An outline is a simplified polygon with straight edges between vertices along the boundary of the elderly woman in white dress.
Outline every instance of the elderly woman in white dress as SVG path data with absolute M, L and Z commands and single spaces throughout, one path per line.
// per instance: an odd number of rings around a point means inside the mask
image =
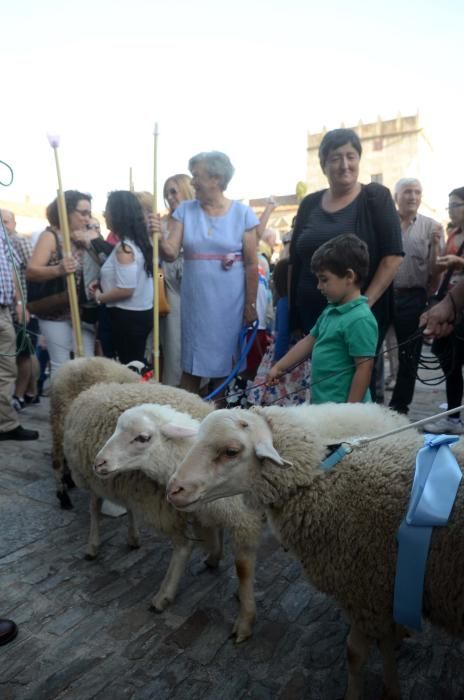
M 226 154 L 215 152 L 201 153 L 190 159 L 189 165 L 196 200 L 181 202 L 172 214 L 169 223 L 169 237 L 160 241 L 161 256 L 168 261 L 175 260 L 183 247 L 184 263 L 181 297 L 182 371 L 181 387 L 198 393 L 202 376 L 212 378 L 217 385 L 229 375 L 240 356 L 239 338 L 241 329 L 256 320 L 256 302 L 258 279 L 256 232 L 259 221 L 250 207 L 225 197 L 224 193 L 234 172 L 233 166 Z

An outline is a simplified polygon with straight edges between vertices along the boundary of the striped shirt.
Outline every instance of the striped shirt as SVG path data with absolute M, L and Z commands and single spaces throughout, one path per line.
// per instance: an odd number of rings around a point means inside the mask
M 0 306 L 10 306 L 14 303 L 15 295 L 15 287 L 13 275 L 13 259 L 15 264 L 19 269 L 20 262 L 12 246 L 7 233 L 4 228 L 0 225 Z
M 393 281 L 394 289 L 401 289 L 422 288 L 427 289 L 436 259 L 436 254 L 440 255 L 444 248 L 444 237 L 443 230 L 440 224 L 431 218 L 417 213 L 416 217 L 406 230 L 402 230 L 402 238 L 405 255 Z M 432 233 L 437 228 L 441 228 L 441 239 L 439 247 L 434 250 L 432 246 Z
M 27 288 L 25 271 L 29 260 L 32 255 L 33 247 L 31 239 L 27 237 L 19 235 L 16 233 L 10 235 L 10 239 L 12 243 L 17 256 L 19 258 L 20 264 L 19 274 L 21 287 L 25 302 L 27 301 Z

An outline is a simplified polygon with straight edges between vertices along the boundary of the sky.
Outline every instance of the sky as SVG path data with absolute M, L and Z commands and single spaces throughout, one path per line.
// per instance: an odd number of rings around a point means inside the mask
M 1 74 L 0 157 L 14 169 L 14 183 L 8 188 L 0 186 L 0 200 L 48 202 L 55 198 L 57 183 L 53 152 L 47 141 L 47 132 L 60 134 L 59 155 L 64 187 L 93 193 L 95 211 L 103 209 L 108 191 L 129 188 L 129 167 L 133 169 L 135 189 L 153 190 L 153 132 L 156 121 L 159 129 L 157 175 L 159 203 L 164 180 L 173 173 L 186 172 L 189 158 L 199 151 L 220 150 L 228 154 L 237 170 L 227 192 L 230 197 L 244 199 L 294 193 L 297 181 L 306 179 L 306 133 L 344 125 L 417 113 L 432 136 L 445 192 L 464 183 L 462 156 L 463 75 L 462 28 L 464 24 L 464 3 L 460 0 L 429 4 L 416 0 L 375 3 L 363 0 L 314 2 L 310 0 L 196 0 L 82 0 L 78 3 L 67 0 L 5 0 L 1 10 L 2 33 L 0 47 Z M 0 165 L 0 181 L 5 182 L 8 175 Z

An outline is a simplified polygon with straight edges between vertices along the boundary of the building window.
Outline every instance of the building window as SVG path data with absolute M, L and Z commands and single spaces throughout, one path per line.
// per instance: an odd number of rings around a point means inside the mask
M 379 151 L 383 150 L 383 139 L 381 138 L 375 138 L 373 142 L 373 151 Z
M 376 174 L 372 174 L 371 177 L 371 182 L 374 182 L 379 184 L 383 184 L 383 175 L 382 173 L 378 173 Z

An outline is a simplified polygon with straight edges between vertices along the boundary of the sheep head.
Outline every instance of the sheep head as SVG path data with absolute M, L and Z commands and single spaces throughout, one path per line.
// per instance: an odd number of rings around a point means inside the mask
M 255 413 L 239 409 L 214 411 L 201 422 L 197 438 L 183 461 L 177 468 L 168 483 L 167 498 L 176 508 L 184 510 L 194 510 L 201 504 L 221 498 L 249 492 L 253 490 L 253 477 L 257 470 L 262 469 L 264 460 L 268 460 L 282 469 L 292 464 L 283 459 L 273 446 L 271 430 L 265 418 Z
M 143 404 L 126 410 L 119 416 L 114 433 L 97 454 L 94 464 L 94 472 L 101 478 L 108 478 L 118 473 L 141 469 L 149 476 L 161 483 L 166 483 L 173 470 L 165 465 L 176 455 L 180 445 L 181 451 L 179 462 L 190 445 L 188 441 L 197 433 L 198 423 L 188 415 L 177 412 L 170 405 Z

